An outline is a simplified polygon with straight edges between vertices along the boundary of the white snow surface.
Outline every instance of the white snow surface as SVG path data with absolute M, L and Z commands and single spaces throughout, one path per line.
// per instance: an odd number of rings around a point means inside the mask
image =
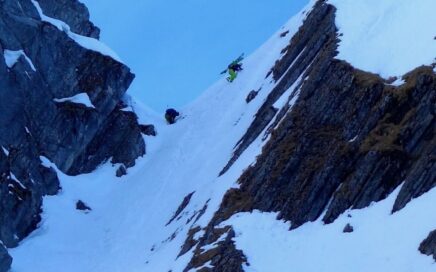
M 80 93 L 76 95 L 71 97 L 63 98 L 55 98 L 52 100 L 58 103 L 67 102 L 86 105 L 84 106 L 91 108 L 95 108 L 90 99 L 87 93 Z
M 61 31 L 65 32 L 68 36 L 78 44 L 84 48 L 97 52 L 110 57 L 119 62 L 122 62 L 120 58 L 112 49 L 102 42 L 96 39 L 80 35 L 71 31 L 69 25 L 62 21 L 54 18 L 49 17 L 44 14 L 42 9 L 39 4 L 37 0 L 31 0 L 33 4 L 37 10 L 40 16 L 42 21 L 48 22 L 56 27 Z
M 4 50 L 4 56 L 5 62 L 8 67 L 8 68 L 12 68 L 18 61 L 21 56 L 23 56 L 33 71 L 36 71 L 36 69 L 33 63 L 29 57 L 25 54 L 23 50 L 6 50 L 8 49 Z
M 144 137 L 147 145 L 147 155 L 137 160 L 136 166 L 128 170 L 128 175 L 121 178 L 113 177 L 118 165 L 104 164 L 92 173 L 75 177 L 64 175 L 46 157 L 41 157 L 43 164 L 57 170 L 63 189 L 58 196 L 45 197 L 40 227 L 21 243 L 19 247 L 9 250 L 14 259 L 13 272 L 77 272 L 117 272 L 121 271 L 136 272 L 182 272 L 193 255 L 192 251 L 178 258 L 177 256 L 190 228 L 196 226 L 205 227 L 221 203 L 223 195 L 229 188 L 237 187 L 236 181 L 247 167 L 255 162 L 264 144 L 264 132 L 246 150 L 225 175 L 218 177 L 219 173 L 230 158 L 235 145 L 246 131 L 258 110 L 276 84 L 270 77 L 264 78 L 306 16 L 301 13 L 292 19 L 258 50 L 244 61 L 244 69 L 233 83 L 228 83 L 224 77 L 210 88 L 200 97 L 181 111 L 183 117 L 174 125 L 168 126 L 162 118 L 133 100 L 130 109 L 137 113 L 141 123 L 156 125 L 158 137 Z M 237 247 L 245 252 L 251 265 L 245 268 L 248 272 L 303 271 L 325 271 L 426 272 L 435 267 L 431 258 L 418 253 L 417 247 L 430 231 L 436 228 L 435 213 L 435 190 L 409 204 L 407 208 L 392 216 L 389 214 L 395 194 L 388 199 L 363 210 L 347 212 L 353 217 L 342 216 L 333 224 L 325 226 L 320 222 L 309 223 L 296 230 L 289 231 L 290 224 L 276 220 L 276 214 L 254 212 L 250 214 L 238 214 L 225 223 L 233 225 L 237 233 L 235 240 Z M 185 196 L 195 192 L 180 218 L 167 225 Z M 282 97 L 274 106 L 281 107 L 293 104 L 299 92 L 295 85 L 285 95 L 296 94 L 291 100 Z M 187 224 L 187 220 L 207 204 L 206 212 L 198 221 Z M 74 204 L 79 200 L 83 201 L 93 210 L 88 213 L 77 211 Z M 258 96 L 248 104 L 244 101 L 250 91 L 260 89 Z M 351 223 L 355 228 L 355 233 L 345 234 L 341 231 L 346 223 Z M 286 30 L 291 31 L 286 38 L 280 38 L 279 34 Z M 306 6 L 306 14 L 315 1 Z
M 1 146 L 1 147 L 3 151 L 6 156 L 9 156 L 9 152 L 5 147 Z
M 430 65 L 436 61 L 436 18 L 435 14 L 436 6 L 436 0 L 332 0 L 328 0 L 337 8 L 336 17 L 336 24 L 343 35 L 340 39 L 338 59 L 345 60 L 357 68 L 378 74 L 385 78 L 396 76 L 400 77 L 421 65 Z
M 404 209 L 392 215 L 391 211 L 399 189 L 388 198 L 365 209 L 348 211 L 332 224 L 325 225 L 319 220 L 312 223 L 308 223 L 293 231 L 289 231 L 291 224 L 276 219 L 277 213 L 264 213 L 257 211 L 250 213 L 241 213 L 234 216 L 222 225 L 233 225 L 236 235 L 235 240 L 237 248 L 243 250 L 251 266 L 244 267 L 246 272 L 279 272 L 288 271 L 291 266 L 293 271 L 316 272 L 323 271 L 352 272 L 428 272 L 435 271 L 436 266 L 433 258 L 421 254 L 418 250 L 420 244 L 436 226 L 436 219 L 433 215 L 436 211 L 436 189 L 415 200 Z M 343 229 L 348 224 L 354 227 L 354 233 L 344 233 Z

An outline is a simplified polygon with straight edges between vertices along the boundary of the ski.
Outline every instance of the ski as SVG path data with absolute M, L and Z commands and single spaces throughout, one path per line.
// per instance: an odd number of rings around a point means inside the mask
M 232 62 L 233 63 L 238 63 L 244 60 L 245 54 L 246 53 L 242 53 L 237 59 Z M 227 68 L 219 74 L 221 74 L 221 75 L 226 73 L 228 72 L 228 68 Z

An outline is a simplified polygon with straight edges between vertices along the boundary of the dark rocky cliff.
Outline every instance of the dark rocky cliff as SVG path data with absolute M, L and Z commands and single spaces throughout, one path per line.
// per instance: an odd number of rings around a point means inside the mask
M 203 268 L 198 271 L 243 271 L 242 264 L 246 262 L 243 252 L 236 249 L 231 239 L 234 234 L 230 226 L 224 231 L 218 225 L 236 213 L 257 210 L 268 212 L 279 212 L 279 218 L 292 222 L 292 228 L 296 228 L 307 222 L 316 220 L 326 211 L 323 222 L 330 223 L 349 208 L 358 209 L 366 207 L 373 202 L 383 200 L 403 183 L 392 212 L 396 212 L 404 207 L 413 199 L 425 193 L 436 186 L 436 75 L 431 67 L 420 67 L 404 76 L 405 84 L 398 87 L 391 85 L 379 76 L 355 69 L 348 63 L 335 59 L 338 42 L 340 37 L 335 25 L 335 8 L 319 0 L 298 32 L 283 51 L 283 56 L 272 69 L 273 79 L 279 82 L 261 108 L 248 131 L 238 144 L 233 157 L 222 173 L 226 171 L 243 151 L 252 143 L 276 116 L 277 120 L 268 130 L 270 137 L 256 163 L 239 178 L 240 189 L 231 189 L 225 196 L 220 208 L 206 229 L 205 235 L 197 241 L 187 240 L 184 250 L 195 247 L 194 256 L 186 269 L 197 268 L 208 262 L 215 268 Z M 272 106 L 300 76 L 306 79 L 301 85 L 300 96 L 292 109 L 286 108 L 280 112 Z M 421 252 L 434 255 L 434 234 L 421 245 Z M 229 236 L 215 248 L 203 253 L 200 247 L 215 242 L 224 233 Z
M 56 194 L 60 188 L 56 172 L 42 163 L 41 156 L 45 157 L 57 165 L 65 173 L 73 175 L 92 171 L 101 163 L 110 159 L 114 163 L 120 163 L 128 167 L 133 166 L 136 158 L 145 154 L 145 147 L 135 113 L 121 110 L 122 99 L 134 76 L 125 65 L 101 53 L 85 49 L 70 38 L 67 34 L 49 23 L 42 21 L 37 10 L 31 0 L 2 0 L 0 6 L 0 99 L 0 239 L 6 247 L 14 247 L 36 227 L 40 220 L 42 196 Z M 89 15 L 85 6 L 75 0 L 38 0 L 45 15 L 65 21 L 74 33 L 98 39 L 99 31 L 89 20 Z M 88 95 L 94 107 L 71 102 L 55 102 L 55 100 L 74 96 L 84 92 Z M 4 50 L 23 51 L 15 64 L 8 66 L 3 56 Z M 4 249 L 0 247 L 0 271 L 7 271 L 11 261 Z

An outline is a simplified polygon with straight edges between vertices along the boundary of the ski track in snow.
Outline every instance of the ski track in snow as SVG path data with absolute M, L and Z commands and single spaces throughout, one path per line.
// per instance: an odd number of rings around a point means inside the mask
M 292 37 L 305 17 L 302 13 L 292 19 L 261 48 L 244 61 L 244 69 L 233 84 L 227 83 L 224 77 L 195 101 L 181 111 L 186 118 L 171 126 L 166 125 L 162 118 L 133 100 L 132 107 L 144 124 L 152 123 L 157 126 L 158 137 L 144 137 L 147 144 L 147 155 L 137 161 L 137 165 L 128 171 L 128 175 L 121 178 L 114 178 L 117 165 L 104 164 L 93 173 L 74 177 L 67 176 L 58 171 L 63 190 L 59 195 L 45 198 L 41 226 L 21 243 L 20 247 L 9 250 L 14 259 L 13 272 L 71 272 L 79 271 L 90 272 L 149 271 L 153 272 L 182 271 L 192 256 L 192 251 L 176 259 L 191 224 L 186 224 L 186 220 L 208 203 L 206 212 L 195 225 L 206 226 L 219 206 L 223 195 L 229 188 L 237 186 L 235 182 L 246 167 L 254 162 L 264 143 L 261 139 L 264 133 L 248 148 L 224 176 L 218 177 L 220 171 L 230 158 L 234 145 L 245 132 L 260 107 L 275 84 L 265 77 L 290 39 L 278 37 L 285 30 L 290 30 L 288 37 Z M 389 215 L 395 193 L 388 199 L 363 210 L 347 212 L 353 217 L 342 216 L 333 224 L 325 226 L 319 222 L 309 223 L 296 230 L 290 232 L 288 223 L 276 220 L 276 214 L 255 212 L 236 215 L 224 223 L 233 225 L 237 233 L 235 240 L 237 248 L 243 250 L 251 264 L 245 271 L 282 272 L 292 268 L 296 271 L 328 271 L 372 271 L 421 272 L 430 271 L 435 266 L 431 258 L 421 255 L 417 250 L 419 244 L 436 225 L 433 215 L 436 209 L 434 190 L 393 216 Z M 339 6 L 339 25 L 344 34 L 340 56 L 364 69 L 360 59 L 352 60 L 346 48 L 361 40 L 356 38 L 347 45 L 346 39 L 349 32 L 341 19 L 347 7 L 346 1 L 330 0 Z M 382 75 L 397 74 L 412 65 L 405 59 L 397 60 L 404 65 L 395 70 L 389 70 L 389 65 L 382 67 L 369 59 L 367 68 Z M 165 227 L 185 196 L 195 192 L 180 219 Z M 86 214 L 75 209 L 75 202 L 82 199 L 93 210 Z M 248 92 L 260 89 L 259 95 L 249 104 L 245 103 Z M 346 223 L 351 223 L 355 228 L 355 232 L 345 235 L 342 230 Z M 275 105 L 280 106 L 295 102 L 295 97 L 290 101 L 282 97 Z M 42 158 L 44 165 L 55 167 L 46 158 Z M 294 93 L 298 96 L 298 90 L 289 89 L 285 94 Z M 305 8 L 310 10 L 314 0 Z M 176 232 L 174 239 L 169 238 Z M 373 56 L 373 60 L 381 56 Z

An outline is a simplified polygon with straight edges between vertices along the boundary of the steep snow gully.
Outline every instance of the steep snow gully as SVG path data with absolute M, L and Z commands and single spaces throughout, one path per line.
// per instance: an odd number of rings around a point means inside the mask
M 131 98 L 128 111 L 136 112 L 141 124 L 154 124 L 158 133 L 156 137 L 144 136 L 148 155 L 138 159 L 134 167 L 127 169 L 127 175 L 116 178 L 115 173 L 121 164 L 105 163 L 92 172 L 73 177 L 65 175 L 47 158 L 41 157 L 43 166 L 55 168 L 62 188 L 58 195 L 44 197 L 42 219 L 38 228 L 8 253 L 13 257 L 12 272 L 97 271 L 153 271 L 247 271 L 272 272 L 295 271 L 374 271 L 417 272 L 434 271 L 436 267 L 433 257 L 419 253 L 436 254 L 435 242 L 422 243 L 436 227 L 436 139 L 435 135 L 436 75 L 435 67 L 436 47 L 435 16 L 436 4 L 435 0 L 365 0 L 353 1 L 341 0 L 319 1 L 312 0 L 302 12 L 293 18 L 259 49 L 244 61 L 244 69 L 232 85 L 223 79 L 214 84 L 200 97 L 182 110 L 183 119 L 169 127 L 161 118 Z M 74 208 L 80 199 L 92 210 L 80 211 Z M 254 91 L 258 95 L 248 103 L 245 98 Z

